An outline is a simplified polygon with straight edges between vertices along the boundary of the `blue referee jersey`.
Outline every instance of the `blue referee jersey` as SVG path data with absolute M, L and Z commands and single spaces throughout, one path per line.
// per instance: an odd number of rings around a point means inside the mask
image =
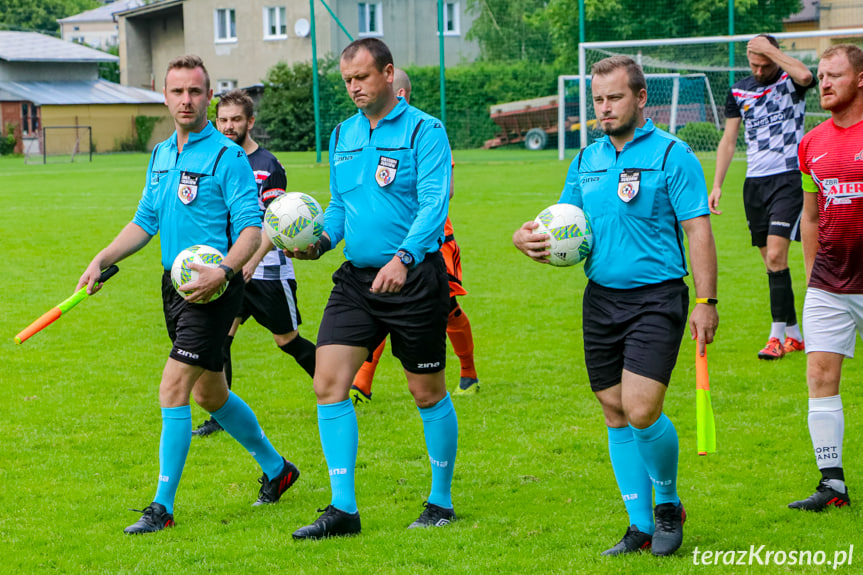
M 644 126 L 636 129 L 633 141 L 626 143 L 619 155 L 607 135 L 584 149 L 570 166 L 560 202 L 574 204 L 584 210 L 592 228 L 594 243 L 584 267 L 588 278 L 601 286 L 618 289 L 628 289 L 684 277 L 687 273 L 682 227 L 679 222 L 709 214 L 707 188 L 701 165 L 689 146 L 674 136 L 655 127 L 650 119 Z
M 451 176 L 451 153 L 445 130 L 439 120 L 407 104 L 402 97 L 397 104 L 372 130 L 369 121 L 361 111 L 338 126 L 332 134 L 329 147 L 331 200 L 325 213 L 325 229 L 334 246 L 344 238 L 344 256 L 358 267 L 380 268 L 389 262 L 398 250 L 404 249 L 413 255 L 417 264 L 423 261 L 426 254 L 437 251 L 444 240 L 443 230 L 448 210 L 449 185 Z
M 216 248 L 225 256 L 244 227 L 261 227 L 261 216 L 258 204 L 255 178 L 245 153 L 242 148 L 220 133 L 209 123 L 200 133 L 190 133 L 182 152 L 178 152 L 176 131 L 169 140 L 159 143 L 152 153 L 147 172 L 147 181 L 133 221 L 152 236 L 160 232 L 161 258 L 164 269 L 169 270 L 180 251 L 193 245 L 202 244 Z

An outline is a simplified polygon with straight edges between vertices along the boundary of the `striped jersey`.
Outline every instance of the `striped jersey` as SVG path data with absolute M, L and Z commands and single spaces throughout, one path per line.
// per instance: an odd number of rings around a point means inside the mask
M 258 189 L 258 205 L 262 215 L 267 206 L 278 195 L 265 193 L 274 190 L 285 190 L 287 184 L 285 170 L 276 157 L 271 152 L 261 147 L 259 147 L 247 157 L 254 173 Z M 274 247 L 263 258 L 253 274 L 253 279 L 270 280 L 295 279 L 295 275 L 291 260 L 280 250 Z M 284 192 L 278 191 L 279 196 Z
M 745 139 L 747 146 L 747 178 L 758 177 L 798 170 L 797 150 L 804 133 L 805 92 L 817 84 L 815 79 L 806 87 L 797 85 L 786 72 L 780 70 L 777 78 L 768 84 L 760 84 L 753 75 L 736 82 L 729 91 L 725 108 L 726 118 L 743 118 Z
M 863 294 L 863 121 L 847 128 L 839 128 L 829 118 L 805 135 L 799 150 L 799 159 L 804 182 L 804 192 L 817 193 L 818 215 L 818 236 L 819 246 L 813 265 L 809 286 L 833 293 L 848 294 Z

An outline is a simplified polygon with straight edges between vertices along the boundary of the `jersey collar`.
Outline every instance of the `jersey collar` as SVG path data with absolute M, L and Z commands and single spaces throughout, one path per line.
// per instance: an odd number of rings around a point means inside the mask
M 187 145 L 191 144 L 197 141 L 205 139 L 211 136 L 216 130 L 213 125 L 212 122 L 208 121 L 206 126 L 199 132 L 191 132 L 188 137 L 186 144 Z M 174 148 L 177 149 L 177 133 L 175 129 L 170 141 L 170 145 Z
M 381 122 L 393 121 L 407 110 L 409 106 L 403 97 L 397 97 L 398 102 L 388 114 L 378 122 L 378 126 L 380 126 Z M 358 110 L 365 121 L 368 122 L 368 119 L 362 110 Z
M 650 118 L 647 118 L 644 125 L 641 127 L 636 128 L 633 139 L 624 145 L 624 149 L 631 146 L 635 142 L 651 134 L 656 129 L 654 124 Z M 598 141 L 602 141 L 606 145 L 614 147 L 610 140 L 609 136 L 605 135 Z

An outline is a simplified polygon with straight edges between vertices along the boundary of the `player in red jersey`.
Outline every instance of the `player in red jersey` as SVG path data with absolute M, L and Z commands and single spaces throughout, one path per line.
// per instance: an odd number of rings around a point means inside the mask
M 479 389 L 478 378 L 474 363 L 474 348 L 471 325 L 467 316 L 456 300 L 457 296 L 468 295 L 462 284 L 461 256 L 459 247 L 455 240 L 453 227 L 448 215 L 445 224 L 445 241 L 440 250 L 446 264 L 449 281 L 451 307 L 447 327 L 447 335 L 460 362 L 460 382 L 453 395 L 475 394 Z M 372 359 L 364 363 L 355 377 L 350 393 L 354 406 L 371 401 L 371 388 L 377 365 L 386 345 L 386 338 L 372 354 Z M 410 101 L 411 84 L 408 76 L 402 69 L 395 69 L 393 87 L 397 96 L 403 97 L 406 101 Z M 453 196 L 452 178 L 449 198 Z
M 808 424 L 818 467 L 822 476 L 814 494 L 805 499 L 788 504 L 791 508 L 816 511 L 850 504 L 842 463 L 842 446 L 844 431 L 844 415 L 839 389 L 842 364 L 845 357 L 853 357 L 857 333 L 863 334 L 863 190 L 863 50 L 851 44 L 838 44 L 825 51 L 818 66 L 821 106 L 833 116 L 809 132 L 800 144 L 799 157 L 805 192 L 801 230 L 808 287 L 804 305 L 803 320 L 807 338 L 807 380 L 809 392 Z

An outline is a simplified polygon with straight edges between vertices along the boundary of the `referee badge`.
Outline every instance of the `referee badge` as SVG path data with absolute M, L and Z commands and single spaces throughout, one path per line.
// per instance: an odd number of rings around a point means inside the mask
M 180 175 L 180 182 L 178 188 L 178 196 L 180 200 L 184 205 L 188 205 L 194 201 L 197 195 L 200 175 L 183 171 Z
M 618 191 L 618 196 L 623 202 L 628 203 L 634 198 L 635 198 L 639 191 L 641 174 L 640 170 L 625 169 L 619 176 Z
M 395 179 L 397 172 L 399 161 L 395 159 L 383 156 L 381 156 L 375 174 L 375 179 L 379 186 L 385 187 L 391 184 Z

